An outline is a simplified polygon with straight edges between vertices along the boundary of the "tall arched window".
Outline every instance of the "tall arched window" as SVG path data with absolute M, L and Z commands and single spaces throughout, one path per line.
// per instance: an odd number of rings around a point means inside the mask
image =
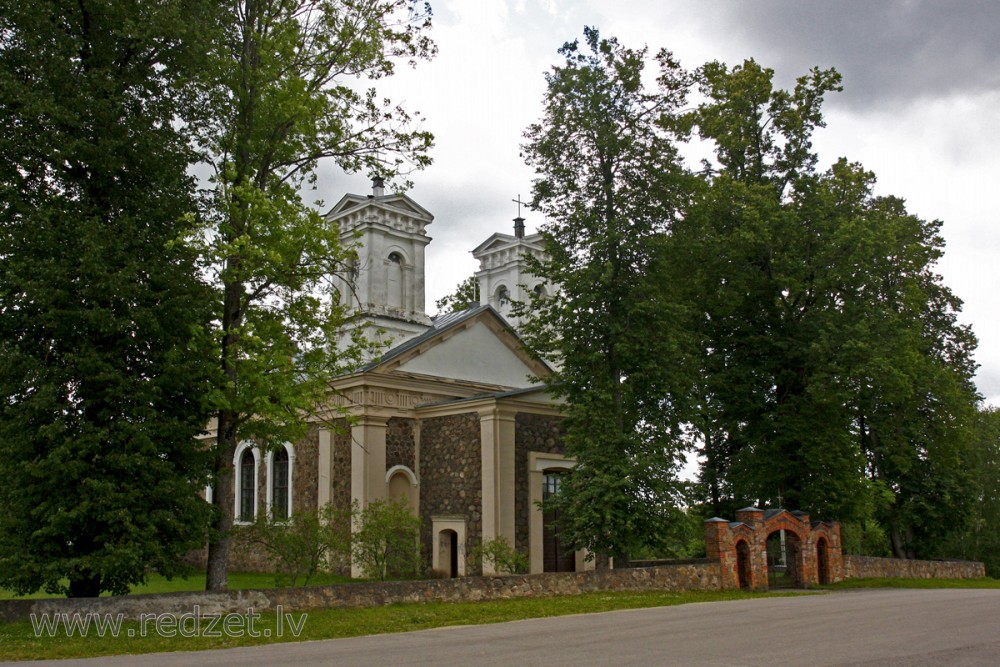
M 256 458 L 252 449 L 248 447 L 243 449 L 239 459 L 236 490 L 237 496 L 237 520 L 245 522 L 253 522 L 256 517 L 256 493 L 257 489 L 256 478 Z
M 393 252 L 388 255 L 387 278 L 387 305 L 391 307 L 403 308 L 403 259 L 400 253 Z
M 268 514 L 272 519 L 280 521 L 290 519 L 293 511 L 292 492 L 295 455 L 293 446 L 288 442 L 280 447 L 268 453 L 266 459 L 267 483 L 267 496 Z
M 510 294 L 508 289 L 504 284 L 498 287 L 496 294 L 497 304 L 500 307 L 504 307 L 509 303 L 510 299 Z

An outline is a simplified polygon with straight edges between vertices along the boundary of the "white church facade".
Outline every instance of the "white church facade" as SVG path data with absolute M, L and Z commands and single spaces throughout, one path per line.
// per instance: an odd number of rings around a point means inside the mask
M 480 304 L 460 312 L 428 317 L 425 311 L 425 249 L 430 240 L 425 230 L 434 217 L 406 194 L 385 194 L 377 178 L 371 195 L 345 195 L 325 217 L 339 227 L 343 241 L 357 243 L 358 263 L 337 287 L 367 323 L 366 335 L 392 341 L 382 354 L 354 372 L 334 379 L 329 418 L 315 422 L 306 439 L 264 456 L 248 442 L 235 458 L 237 520 L 250 521 L 260 512 L 310 511 L 331 503 L 338 510 L 384 498 L 403 499 L 421 519 L 421 548 L 426 567 L 446 577 L 480 573 L 466 557 L 476 544 L 502 536 L 530 559 L 530 572 L 583 570 L 586 564 L 582 554 L 566 549 L 537 503 L 558 484 L 558 475 L 573 465 L 563 453 L 560 406 L 534 378 L 543 377 L 552 369 L 523 349 L 510 313 L 510 300 L 525 300 L 529 292 L 547 289 L 526 267 L 524 256 L 543 252 L 538 235 L 525 236 L 520 217 L 514 235 L 494 234 L 472 252 L 479 261 Z M 350 423 L 332 409 L 334 404 L 351 415 Z

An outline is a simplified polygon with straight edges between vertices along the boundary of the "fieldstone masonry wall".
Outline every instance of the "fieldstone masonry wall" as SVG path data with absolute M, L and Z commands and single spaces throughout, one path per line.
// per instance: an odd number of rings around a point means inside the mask
M 528 452 L 532 451 L 550 454 L 563 454 L 564 450 L 562 437 L 561 418 L 552 416 L 523 413 L 516 413 L 515 419 L 515 548 L 522 553 L 527 553 L 529 548 L 530 502 L 528 466 Z
M 422 520 L 421 541 L 425 563 L 431 562 L 432 545 L 432 516 L 462 516 L 466 522 L 466 554 L 480 541 L 482 530 L 482 474 L 480 418 L 477 412 L 425 419 L 421 424 L 420 468 L 420 515 Z
M 394 466 L 401 465 L 408 467 L 411 471 L 415 471 L 415 455 L 414 420 L 395 417 L 388 419 L 386 433 L 386 471 Z
M 288 610 L 346 607 L 368 607 L 399 603 L 474 601 L 577 594 L 598 591 L 649 591 L 716 590 L 720 588 L 719 563 L 705 560 L 681 564 L 600 572 L 556 573 L 398 582 L 370 582 L 320 587 L 233 591 L 225 593 L 181 593 L 100 598 L 94 599 L 0 600 L 0 619 L 9 622 L 26 618 L 32 613 L 122 613 L 125 618 L 138 619 L 141 614 L 191 614 L 196 604 L 202 615 L 246 612 L 249 607 L 263 613 L 279 605 Z
M 982 562 L 945 560 L 941 561 L 914 560 L 845 555 L 844 560 L 845 578 L 948 578 L 955 579 L 982 578 L 986 576 L 985 566 Z

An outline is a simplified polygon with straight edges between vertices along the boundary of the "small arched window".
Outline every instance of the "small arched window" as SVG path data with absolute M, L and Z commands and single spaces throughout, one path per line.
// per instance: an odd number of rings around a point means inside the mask
M 542 284 L 538 284 L 532 289 L 536 297 L 544 297 L 546 294 L 545 288 Z
M 389 261 L 395 264 L 400 265 L 402 264 L 402 258 L 400 254 L 396 252 L 391 252 L 388 257 Z
M 510 300 L 510 295 L 509 291 L 507 287 L 502 284 L 497 290 L 497 301 L 498 305 L 503 306 L 507 305 Z

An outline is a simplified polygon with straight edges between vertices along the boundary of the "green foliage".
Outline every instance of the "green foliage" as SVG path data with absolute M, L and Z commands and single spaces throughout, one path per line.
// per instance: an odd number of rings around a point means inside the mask
M 203 52 L 193 28 L 214 6 L 194 0 L 136 3 L 89 0 L 77 3 L 1 1 L 0 6 L 0 259 L 0 501 L 0 585 L 23 594 L 39 590 L 81 596 L 126 592 L 154 570 L 169 576 L 180 573 L 180 555 L 203 543 L 211 508 L 197 497 L 207 478 L 206 448 L 195 440 L 209 417 L 200 401 L 214 372 L 193 334 L 209 321 L 209 293 L 196 278 L 192 251 L 179 241 L 191 228 L 184 216 L 194 209 L 194 184 L 187 172 L 194 158 L 177 128 L 193 111 L 178 90 Z
M 702 477 L 715 510 L 752 504 L 804 508 L 815 515 L 885 525 L 897 556 L 932 553 L 952 521 L 969 506 L 967 467 L 963 462 L 976 395 L 972 384 L 974 336 L 955 320 L 961 304 L 933 270 L 943 248 L 939 221 L 926 222 L 908 213 L 899 198 L 874 196 L 875 175 L 843 159 L 821 173 L 811 146 L 812 131 L 824 125 L 820 108 L 825 95 L 840 89 L 837 72 L 814 70 L 788 92 L 772 88 L 772 72 L 751 60 L 731 69 L 716 62 L 702 67 L 695 76 L 706 99 L 690 117 L 692 128 L 716 146 L 715 163 L 706 163 L 705 185 L 666 246 L 672 280 L 682 280 L 698 309 L 702 375 L 697 386 L 697 406 L 692 423 L 706 460 Z
M 350 565 L 351 543 L 351 513 L 336 511 L 330 503 L 321 510 L 295 513 L 291 519 L 280 521 L 261 515 L 255 523 L 240 531 L 237 542 L 246 549 L 258 547 L 263 549 L 275 570 L 275 586 L 297 586 L 301 578 L 301 586 L 307 586 L 316 573 L 339 572 Z
M 687 194 L 687 178 L 679 165 L 673 123 L 686 91 L 686 77 L 667 51 L 658 54 L 660 93 L 646 93 L 642 84 L 645 50 L 633 51 L 587 28 L 583 43 L 567 43 L 560 50 L 566 61 L 547 75 L 544 118 L 526 130 L 523 154 L 536 171 L 531 204 L 549 220 L 541 230 L 547 258 L 532 263 L 531 272 L 560 287 L 555 297 L 533 299 L 523 333 L 532 350 L 553 361 L 559 370 L 544 379 L 554 394 L 567 399 L 565 447 L 578 461 L 548 505 L 559 510 L 563 539 L 602 556 L 619 555 L 662 538 L 678 513 L 680 489 L 676 476 L 682 457 L 679 427 L 690 378 L 685 375 L 683 317 L 668 301 L 652 297 L 656 242 L 669 228 Z
M 979 410 L 974 423 L 974 436 L 964 460 L 970 472 L 973 489 L 968 524 L 957 523 L 951 535 L 939 546 L 935 555 L 939 556 L 981 561 L 986 565 L 987 575 L 996 578 L 1000 577 L 1000 410 L 993 407 L 984 407 Z
M 491 564 L 495 572 L 499 574 L 514 574 L 527 573 L 530 566 L 528 558 L 525 554 L 518 552 L 509 542 L 506 538 L 502 536 L 477 544 L 470 553 L 470 562 L 481 566 L 487 563 Z
M 880 557 L 891 557 L 891 547 L 888 535 L 885 530 L 877 521 L 869 519 L 865 521 L 851 522 L 845 522 L 841 524 L 841 538 L 842 550 L 844 554 Z
M 447 309 L 450 312 L 456 312 L 465 310 L 480 303 L 479 284 L 475 274 L 460 282 L 456 287 L 454 292 L 436 301 L 435 305 L 439 312 L 443 312 Z
M 355 561 L 369 577 L 384 580 L 389 577 L 412 577 L 420 573 L 420 557 L 418 545 L 420 518 L 413 515 L 407 502 L 400 500 L 374 500 L 362 509 L 356 503 L 354 508 L 356 529 L 352 537 L 351 547 Z
M 391 75 L 398 59 L 430 58 L 435 48 L 423 32 L 429 25 L 429 7 L 409 0 L 229 0 L 198 90 L 206 114 L 190 126 L 214 173 L 197 240 L 204 268 L 216 289 L 214 326 L 210 334 L 224 378 L 209 397 L 217 416 L 215 496 L 220 508 L 209 556 L 208 588 L 223 589 L 233 506 L 233 455 L 239 441 L 251 438 L 266 447 L 299 439 L 327 394 L 329 378 L 357 366 L 364 351 L 361 339 L 339 340 L 348 305 L 333 288 L 332 275 L 348 270 L 355 255 L 341 244 L 340 233 L 300 197 L 302 189 L 313 185 L 319 160 L 329 160 L 348 172 L 371 170 L 389 178 L 429 164 L 430 133 L 412 129 L 413 119 L 402 109 L 358 83 Z

